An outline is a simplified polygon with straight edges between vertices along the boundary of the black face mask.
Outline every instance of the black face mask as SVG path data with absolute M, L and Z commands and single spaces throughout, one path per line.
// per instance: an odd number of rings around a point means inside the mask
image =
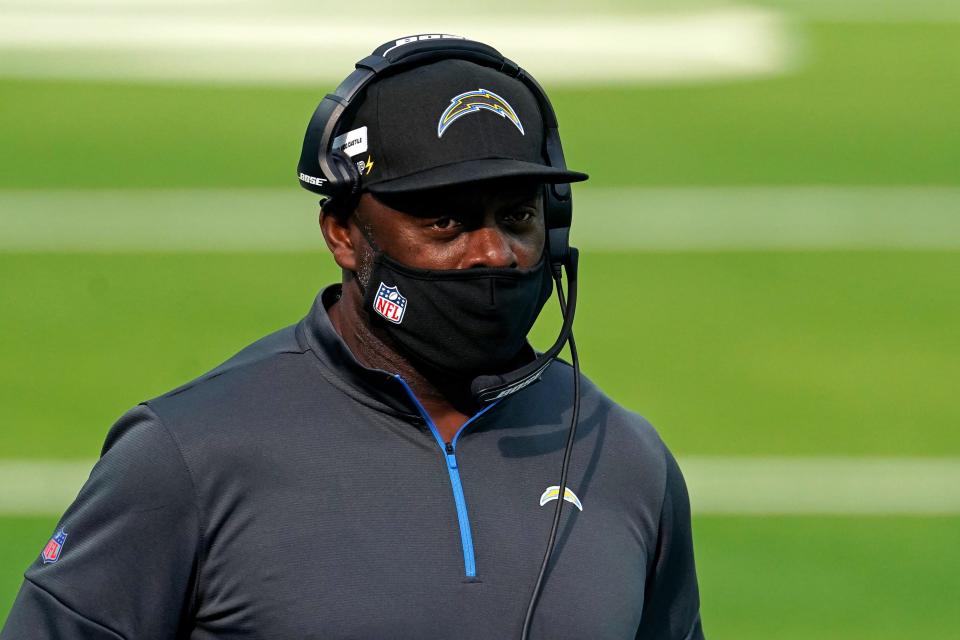
M 376 252 L 364 297 L 364 306 L 373 323 L 382 328 L 407 357 L 438 372 L 465 377 L 505 371 L 514 363 L 526 342 L 526 336 L 552 292 L 552 280 L 544 257 L 531 269 L 503 268 L 475 268 L 444 270 L 419 269 L 401 264 L 381 252 Z

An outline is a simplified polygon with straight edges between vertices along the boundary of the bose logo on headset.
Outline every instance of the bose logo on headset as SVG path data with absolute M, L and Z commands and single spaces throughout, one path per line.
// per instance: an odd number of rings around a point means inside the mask
M 327 181 L 327 179 L 310 176 L 304 173 L 300 172 L 298 177 L 302 181 L 306 183 L 311 184 L 318 186 L 323 186 Z
M 540 374 L 542 374 L 543 368 L 518 384 L 508 387 L 492 398 L 492 401 L 498 400 L 517 392 L 525 388 L 540 379 Z
M 396 40 L 395 45 L 387 49 L 383 53 L 383 55 L 399 47 L 418 41 L 438 39 L 454 39 L 465 40 L 466 37 L 448 34 L 426 34 L 422 35 L 410 36 Z

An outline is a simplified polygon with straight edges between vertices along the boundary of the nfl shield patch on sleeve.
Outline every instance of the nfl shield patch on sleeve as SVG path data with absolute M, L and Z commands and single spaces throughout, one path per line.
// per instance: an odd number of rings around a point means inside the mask
M 60 558 L 66 539 L 68 535 L 63 528 L 60 528 L 48 542 L 41 553 L 41 557 L 44 564 L 55 563 Z

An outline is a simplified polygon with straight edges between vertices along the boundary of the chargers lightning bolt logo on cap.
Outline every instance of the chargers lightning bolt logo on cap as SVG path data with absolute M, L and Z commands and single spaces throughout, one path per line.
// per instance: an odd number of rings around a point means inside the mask
M 523 127 L 513 108 L 500 96 L 486 89 L 480 88 L 476 90 L 464 92 L 452 98 L 451 103 L 440 116 L 437 129 L 438 138 L 442 137 L 446 129 L 456 120 L 468 114 L 477 112 L 481 110 L 487 110 L 497 114 L 513 123 L 523 136 L 525 133 Z
M 558 499 L 559 493 L 559 486 L 556 485 L 547 487 L 540 497 L 540 507 L 544 506 L 547 502 Z M 579 499 L 571 489 L 567 488 L 565 489 L 563 499 L 577 507 L 580 511 L 584 511 L 582 505 Z

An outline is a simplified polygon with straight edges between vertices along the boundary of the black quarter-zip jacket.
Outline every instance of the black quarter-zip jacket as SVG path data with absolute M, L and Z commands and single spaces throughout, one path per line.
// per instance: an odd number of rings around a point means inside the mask
M 88 481 L 57 527 L 53 549 L 30 565 L 1 639 L 349 639 L 517 639 L 550 531 L 572 402 L 572 368 L 561 362 L 552 363 L 541 380 L 474 416 L 449 443 L 443 441 L 404 381 L 394 374 L 361 366 L 332 327 L 325 310 L 337 295 L 337 286 L 325 288 L 304 320 L 258 341 L 201 378 L 132 409 L 113 426 Z M 687 492 L 677 463 L 645 419 L 618 406 L 584 378 L 581 410 L 558 541 L 530 633 L 534 639 L 702 639 Z

